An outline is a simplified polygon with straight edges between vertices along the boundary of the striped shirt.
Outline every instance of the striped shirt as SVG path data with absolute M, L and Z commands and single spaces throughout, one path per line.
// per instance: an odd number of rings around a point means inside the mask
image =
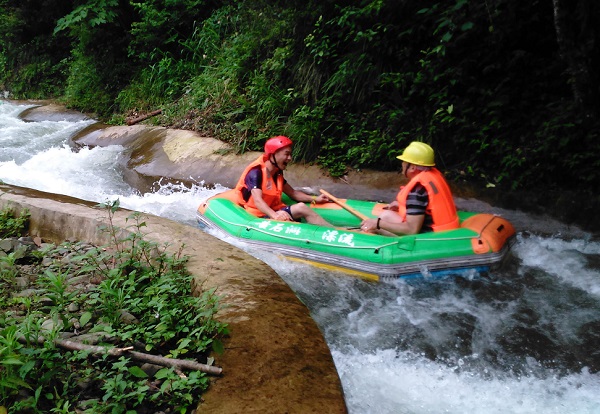
M 425 217 L 422 227 L 420 231 L 421 233 L 433 231 L 432 227 L 433 223 L 433 219 L 431 215 L 427 214 L 426 210 L 429 203 L 429 199 L 427 191 L 420 183 L 417 183 L 407 197 L 406 206 L 406 215 L 424 215 Z

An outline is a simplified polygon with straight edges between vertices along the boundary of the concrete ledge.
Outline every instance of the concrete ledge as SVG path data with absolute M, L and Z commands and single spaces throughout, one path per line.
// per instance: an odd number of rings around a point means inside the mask
M 110 126 L 95 124 L 84 129 L 71 138 L 74 146 L 95 146 L 124 145 L 128 150 L 119 161 L 123 167 L 125 181 L 142 192 L 151 191 L 155 182 L 162 178 L 187 183 L 197 183 L 202 181 L 209 185 L 217 183 L 230 188 L 234 187 L 246 166 L 261 154 L 257 152 L 247 152 L 243 154 L 236 154 L 232 146 L 216 139 L 203 136 L 193 131 L 169 129 L 161 127 L 140 125 L 128 126 Z M 333 178 L 318 166 L 302 163 L 292 163 L 286 168 L 285 177 L 294 188 L 311 187 L 315 193 L 320 186 L 340 198 L 355 198 L 358 193 L 365 199 L 390 201 L 395 198 L 400 183 L 404 181 L 404 177 L 397 172 L 351 171 L 342 178 Z
M 220 356 L 216 355 L 216 363 L 224 368 L 224 376 L 214 380 L 199 408 L 202 413 L 346 413 L 346 408 L 341 384 L 329 350 L 319 329 L 306 308 L 287 285 L 270 267 L 240 250 L 209 235 L 198 229 L 155 216 L 144 214 L 146 238 L 161 244 L 168 243 L 176 250 L 185 243 L 184 254 L 190 256 L 188 268 L 205 289 L 215 287 L 228 307 L 220 313 L 220 319 L 229 324 L 231 335 L 225 342 L 226 352 Z M 0 185 L 0 208 L 12 207 L 16 212 L 26 209 L 31 213 L 30 234 L 59 243 L 70 238 L 102 245 L 106 243 L 106 236 L 98 230 L 98 226 L 107 222 L 106 211 L 93 208 L 94 204 L 70 197 L 56 195 L 8 185 Z M 126 219 L 132 211 L 119 210 L 113 220 L 118 227 L 127 228 Z

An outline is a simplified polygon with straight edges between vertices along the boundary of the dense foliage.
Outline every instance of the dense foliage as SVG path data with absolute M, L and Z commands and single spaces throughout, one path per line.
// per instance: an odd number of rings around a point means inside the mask
M 538 188 L 542 181 L 545 188 L 594 188 L 600 181 L 599 135 L 600 34 L 594 29 L 600 21 L 600 6 L 592 0 L 536 0 L 529 2 L 517 0 L 445 0 L 279 1 L 155 0 L 139 3 L 128 0 L 80 0 L 73 2 L 0 0 L 0 84 L 16 97 L 60 96 L 69 106 L 118 122 L 126 115 L 161 108 L 163 113 L 154 123 L 201 131 L 235 144 L 240 150 L 259 149 L 266 137 L 284 133 L 296 140 L 296 156 L 327 166 L 332 175 L 342 175 L 350 168 L 395 169 L 395 157 L 411 140 L 423 140 L 436 147 L 439 165 L 454 178 L 468 179 L 505 189 Z
M 98 247 L 79 242 L 66 242 L 58 246 L 48 245 L 39 250 L 30 250 L 25 244 L 9 254 L 0 255 L 0 413 L 70 413 L 75 412 L 98 413 L 151 412 L 191 412 L 197 407 L 200 394 L 209 387 L 209 377 L 201 370 L 189 370 L 166 365 L 150 367 L 127 351 L 110 356 L 108 351 L 133 349 L 144 356 L 163 356 L 168 361 L 186 359 L 208 363 L 209 351 L 224 352 L 220 340 L 227 332 L 226 325 L 216 320 L 215 315 L 220 305 L 214 290 L 202 290 L 186 269 L 187 258 L 180 251 L 173 254 L 167 252 L 167 247 L 147 241 L 141 231 L 145 225 L 138 212 L 130 217 L 134 224 L 124 230 L 113 226 L 112 217 L 118 206 L 118 200 L 101 205 L 109 212 L 109 224 L 104 228 L 112 242 L 106 246 Z M 29 214 L 14 215 L 9 209 L 0 213 L 0 228 L 7 230 L 2 237 L 19 237 L 26 226 L 14 224 L 17 217 L 25 224 Z M 71 345 L 75 343 L 84 344 L 82 349 Z

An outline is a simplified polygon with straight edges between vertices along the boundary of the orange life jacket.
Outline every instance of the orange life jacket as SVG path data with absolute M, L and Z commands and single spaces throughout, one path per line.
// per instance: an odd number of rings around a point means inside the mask
M 432 217 L 433 223 L 432 227 L 433 231 L 440 231 L 454 229 L 459 227 L 459 220 L 451 191 L 442 174 L 435 167 L 427 171 L 423 171 L 411 179 L 407 185 L 401 188 L 397 196 L 398 208 L 398 213 L 406 222 L 406 204 L 408 195 L 418 182 L 424 186 L 428 194 L 429 202 L 425 212 Z
M 274 181 L 272 175 L 267 172 L 265 161 L 262 154 L 258 159 L 251 163 L 243 172 L 235 188 L 237 193 L 238 203 L 244 207 L 250 213 L 258 217 L 266 215 L 256 207 L 252 195 L 246 202 L 243 197 L 242 189 L 246 187 L 245 182 L 246 176 L 251 169 L 259 165 L 262 173 L 262 183 L 261 187 L 263 200 L 276 212 L 286 206 L 282 201 L 282 196 L 284 184 L 283 173 L 278 174 L 276 181 Z

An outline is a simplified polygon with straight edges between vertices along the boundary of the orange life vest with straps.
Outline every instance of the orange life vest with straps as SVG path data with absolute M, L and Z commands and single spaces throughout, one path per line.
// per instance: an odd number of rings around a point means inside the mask
M 406 222 L 406 204 L 408 195 L 418 182 L 425 187 L 429 200 L 428 206 L 426 208 L 426 213 L 432 217 L 433 223 L 432 227 L 433 231 L 440 231 L 454 229 L 459 227 L 459 220 L 451 191 L 442 174 L 435 167 L 427 171 L 423 171 L 411 179 L 407 185 L 401 188 L 397 196 L 398 208 L 398 213 Z
M 259 165 L 262 173 L 262 183 L 261 187 L 263 200 L 276 212 L 286 206 L 282 201 L 282 197 L 284 182 L 283 173 L 278 174 L 277 178 L 274 182 L 272 175 L 267 172 L 265 161 L 262 154 L 258 159 L 251 163 L 243 172 L 235 188 L 239 205 L 240 204 L 249 212 L 258 217 L 266 215 L 256 207 L 252 195 L 246 202 L 244 199 L 242 189 L 246 187 L 245 182 L 246 176 L 251 169 Z

